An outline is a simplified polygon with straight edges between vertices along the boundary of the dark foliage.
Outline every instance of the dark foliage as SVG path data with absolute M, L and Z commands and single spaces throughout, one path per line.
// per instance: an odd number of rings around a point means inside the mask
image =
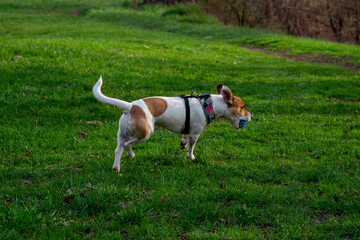
M 215 16 L 221 21 L 226 24 L 231 24 L 248 27 L 276 30 L 280 30 L 289 34 L 299 36 L 305 36 L 333 40 L 331 41 L 346 42 L 360 44 L 360 4 L 359 0 L 321 0 L 317 1 L 309 0 L 196 0 L 143 0 L 140 4 L 154 4 L 159 3 L 166 4 L 189 3 L 197 3 L 202 4 L 206 11 L 210 14 Z

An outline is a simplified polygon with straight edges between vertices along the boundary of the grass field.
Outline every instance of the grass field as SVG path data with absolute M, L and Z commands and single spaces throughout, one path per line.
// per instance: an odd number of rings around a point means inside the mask
M 103 239 L 126 238 L 139 239 L 162 238 L 185 239 L 360 239 L 360 75 L 354 71 L 337 66 L 294 61 L 244 48 L 249 45 L 275 50 L 285 50 L 290 54 L 323 54 L 355 64 L 360 64 L 360 46 L 298 38 L 255 30 L 222 26 L 214 19 L 202 14 L 198 7 L 149 7 L 134 9 L 126 2 L 111 0 L 78 1 L 74 0 L 34 1 L 4 0 L 0 4 L 0 203 L 0 239 L 45 238 L 96 238 Z M 117 124 L 122 112 L 115 107 L 96 102 L 90 90 L 101 74 L 104 80 L 103 92 L 107 95 L 129 101 L 150 96 L 176 96 L 194 91 L 198 93 L 215 93 L 217 83 L 226 84 L 236 96 L 240 96 L 257 120 L 248 123 L 242 131 L 236 131 L 225 121 L 212 122 L 201 136 L 195 149 L 196 161 L 190 162 L 178 147 L 181 136 L 159 129 L 147 143 L 134 146 L 135 160 L 123 156 L 121 168 L 122 177 L 111 171 L 116 143 Z M 101 121 L 94 125 L 88 121 Z

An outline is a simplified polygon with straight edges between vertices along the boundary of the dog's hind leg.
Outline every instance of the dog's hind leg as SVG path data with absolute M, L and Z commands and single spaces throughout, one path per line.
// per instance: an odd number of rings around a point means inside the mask
M 129 134 L 126 130 L 126 124 L 127 118 L 125 114 L 119 119 L 119 127 L 117 135 L 117 146 L 115 150 L 115 158 L 113 166 L 113 170 L 114 170 L 119 173 L 120 171 L 120 166 L 121 156 L 124 150 L 124 143 L 128 141 L 130 138 Z
M 151 134 L 149 134 L 149 135 L 142 139 L 137 139 L 139 138 L 135 137 L 128 141 L 124 143 L 124 146 L 127 152 L 127 156 L 131 158 L 134 158 L 135 156 L 135 154 L 132 149 L 132 146 L 138 143 L 141 143 L 146 141 L 150 138 Z
M 124 146 L 127 151 L 128 151 L 128 155 L 129 154 L 133 153 L 134 155 L 132 156 L 136 156 L 135 155 L 132 150 L 132 146 L 138 143 L 142 143 L 147 141 L 151 136 L 153 134 L 149 133 L 145 138 L 139 139 L 139 138 L 135 136 L 130 140 L 124 143 Z
M 135 157 L 135 153 L 133 152 L 131 147 L 126 147 L 125 150 L 126 148 L 127 156 L 130 158 L 134 158 Z
M 117 137 L 118 144 L 115 150 L 115 158 L 113 166 L 113 170 L 119 173 L 120 171 L 120 166 L 121 156 L 124 150 L 124 143 L 129 139 L 121 134 L 121 130 L 119 129 Z
M 151 136 L 153 132 L 154 128 L 153 122 L 151 125 L 152 120 L 148 120 L 146 116 L 146 114 L 142 108 L 136 105 L 134 105 L 131 110 L 130 113 L 130 118 L 128 121 L 129 132 L 130 131 L 133 137 L 132 139 L 125 142 L 124 145 L 125 148 L 129 157 L 135 157 L 135 155 L 133 151 L 132 150 L 132 146 L 138 143 L 141 143 L 147 141 Z
M 131 147 L 126 147 L 124 146 L 125 149 L 127 153 L 127 156 L 131 158 L 134 158 L 135 156 L 134 152 L 133 152 Z M 128 128 L 125 128 L 124 133 L 126 137 L 127 135 L 126 141 L 124 143 L 128 141 L 132 135 L 132 134 Z

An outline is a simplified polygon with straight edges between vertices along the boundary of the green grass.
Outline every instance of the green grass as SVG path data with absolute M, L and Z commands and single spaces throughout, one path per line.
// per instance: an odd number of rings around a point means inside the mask
M 360 237 L 360 184 L 360 76 L 355 72 L 336 66 L 289 61 L 282 58 L 248 50 L 240 46 L 251 44 L 276 49 L 287 49 L 291 54 L 313 53 L 326 53 L 338 58 L 350 56 L 354 63 L 359 63 L 360 51 L 358 46 L 292 37 L 255 30 L 220 26 L 214 19 L 200 14 L 198 7 L 159 7 L 134 9 L 119 1 L 27 1 L 14 0 L 0 2 L 0 114 L 0 239 L 33 238 L 129 238 L 254 239 L 326 239 L 355 239 Z M 159 129 L 146 144 L 135 145 L 136 159 L 122 158 L 121 177 L 111 171 L 116 144 L 117 122 L 122 113 L 117 108 L 96 102 L 90 90 L 101 73 L 104 80 L 103 90 L 106 95 L 130 101 L 154 95 L 173 96 L 188 94 L 193 90 L 197 93 L 215 93 L 218 82 L 227 85 L 234 94 L 241 97 L 257 120 L 248 123 L 242 131 L 236 131 L 225 121 L 214 122 L 202 133 L 195 149 L 196 162 L 190 162 L 178 147 L 181 136 Z M 86 122 L 100 120 L 102 125 L 93 125 Z M 19 60 L 9 61 L 13 56 L 20 56 Z M 76 10 L 80 16 L 70 15 Z

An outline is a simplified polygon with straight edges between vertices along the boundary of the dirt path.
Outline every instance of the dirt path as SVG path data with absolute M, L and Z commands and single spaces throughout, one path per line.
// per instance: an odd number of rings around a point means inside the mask
M 349 56 L 345 56 L 345 57 L 341 59 L 335 58 L 333 56 L 324 54 L 313 54 L 291 55 L 287 55 L 285 51 L 278 50 L 276 51 L 250 46 L 240 46 L 242 47 L 252 51 L 261 52 L 268 54 L 275 55 L 282 57 L 288 60 L 299 61 L 303 61 L 321 64 L 328 64 L 343 67 L 354 71 L 358 73 L 360 73 L 360 65 L 357 65 L 353 63 L 349 63 L 349 61 L 353 60 L 354 58 Z

